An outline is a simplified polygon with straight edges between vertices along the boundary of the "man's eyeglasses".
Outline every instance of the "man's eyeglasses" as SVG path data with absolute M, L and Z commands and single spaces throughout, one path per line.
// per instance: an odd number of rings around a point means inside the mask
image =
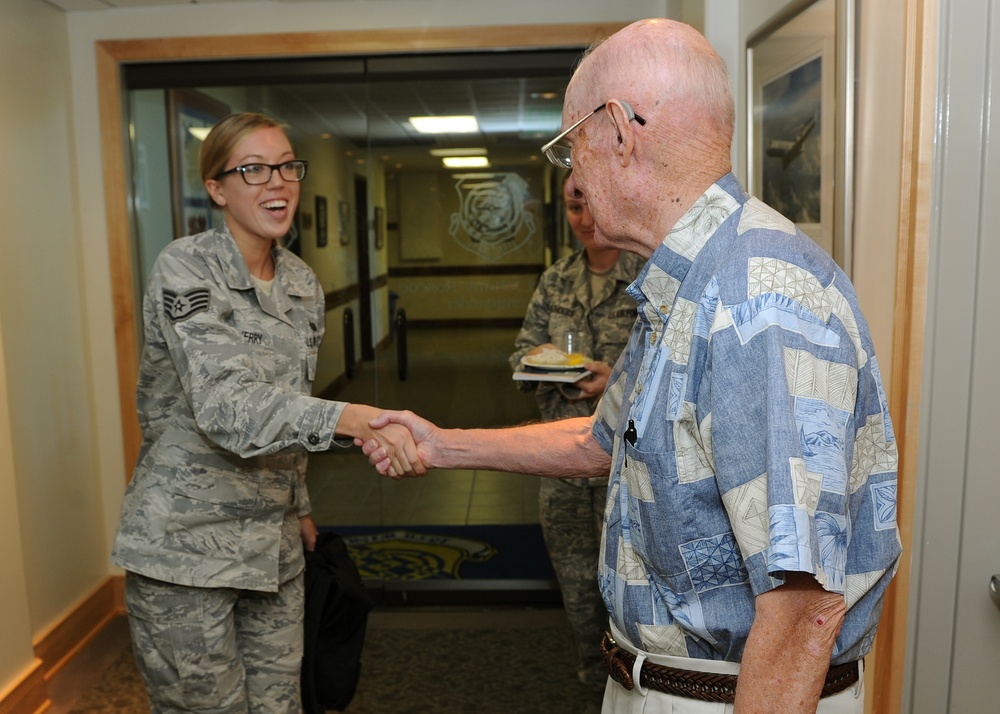
M 296 182 L 302 181 L 305 177 L 307 172 L 307 161 L 297 159 L 277 164 L 252 163 L 235 167 L 217 174 L 214 178 L 217 180 L 231 173 L 240 173 L 247 184 L 252 185 L 259 185 L 268 183 L 276 169 L 283 180 L 287 181 Z
M 561 168 L 572 169 L 571 151 L 572 147 L 565 141 L 565 137 L 588 119 L 607 107 L 609 102 L 605 102 L 577 121 L 541 148 L 541 152 L 555 165 Z M 626 112 L 629 121 L 635 120 L 642 126 L 646 124 L 646 120 L 635 113 L 628 103 L 621 100 L 617 100 Z

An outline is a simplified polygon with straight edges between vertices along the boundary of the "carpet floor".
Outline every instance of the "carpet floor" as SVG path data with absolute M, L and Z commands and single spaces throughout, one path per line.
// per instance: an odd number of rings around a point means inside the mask
M 370 617 L 362 659 L 362 669 L 355 696 L 344 714 L 463 714 L 473 712 L 480 714 L 579 714 L 600 710 L 576 677 L 572 635 L 561 608 L 526 609 L 510 608 L 480 609 L 472 608 L 429 610 L 401 608 L 390 611 L 375 610 Z M 72 711 L 78 714 L 139 714 L 150 709 L 130 652 L 127 648 L 78 701 Z

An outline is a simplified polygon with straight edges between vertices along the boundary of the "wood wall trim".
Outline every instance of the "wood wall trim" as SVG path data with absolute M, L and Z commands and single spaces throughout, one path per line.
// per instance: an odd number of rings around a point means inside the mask
M 909 598 L 910 556 L 913 538 L 913 518 L 917 471 L 919 423 L 926 311 L 928 251 L 929 247 L 936 75 L 936 34 L 938 11 L 938 0 L 907 0 L 906 17 L 902 156 L 894 318 L 892 381 L 889 390 L 890 409 L 899 452 L 897 514 L 903 551 L 896 577 L 887 592 L 875 650 L 875 689 L 872 702 L 874 714 L 896 714 L 902 710 L 902 701 Z
M 523 317 L 512 318 L 498 317 L 494 318 L 484 317 L 485 318 L 425 319 L 408 319 L 406 324 L 409 329 L 457 329 L 490 328 L 519 329 L 523 324 Z
M 123 576 L 108 578 L 88 597 L 62 620 L 34 642 L 34 654 L 43 664 L 45 680 L 49 680 L 116 616 L 124 612 L 123 599 Z
M 545 270 L 545 266 L 541 263 L 537 264 L 487 265 L 463 266 L 415 266 L 395 267 L 390 269 L 389 273 L 390 277 L 444 277 L 467 276 L 500 275 L 540 275 Z
M 241 35 L 224 35 L 100 41 L 99 45 L 120 62 L 233 58 L 290 57 L 312 55 L 378 54 L 492 48 L 527 48 L 538 49 L 585 45 L 605 38 L 623 27 L 625 23 L 588 23 L 582 24 L 488 26 L 456 28 L 421 28 Z M 246 51 L 251 46 L 259 50 L 251 56 Z
M 130 62 L 321 55 L 332 56 L 366 53 L 392 53 L 499 48 L 529 48 L 540 49 L 586 45 L 611 35 L 626 23 L 590 23 L 580 24 L 493 26 L 454 28 L 436 28 L 212 36 L 99 41 L 95 45 L 108 239 L 125 472 L 129 479 L 137 458 L 142 437 L 134 407 L 134 392 L 138 374 L 138 346 L 132 247 L 129 224 L 123 100 L 121 82 L 122 64 Z M 248 46 L 264 50 L 252 56 L 246 54 Z
M 0 693 L 0 714 L 41 714 L 50 708 L 51 702 L 48 696 L 47 684 L 55 675 L 116 617 L 124 613 L 124 576 L 111 576 L 100 585 L 62 620 L 34 642 L 34 662 L 25 674 L 6 690 Z
M 36 658 L 25 674 L 5 692 L 0 692 L 0 714 L 41 714 L 49 709 L 51 702 L 48 697 L 45 680 L 43 663 Z
M 136 314 L 133 257 L 128 212 L 128 188 L 125 169 L 126 161 L 124 142 L 119 60 L 98 43 L 96 52 L 105 203 L 108 228 L 109 253 L 116 355 L 118 367 L 119 399 L 123 444 L 124 472 L 128 481 L 137 460 L 141 436 L 135 404 L 135 387 L 138 376 L 138 338 L 136 334 Z
M 351 301 L 359 298 L 360 294 L 360 287 L 356 284 L 337 290 L 335 290 L 325 294 L 324 298 L 325 312 L 329 312 L 350 303 Z

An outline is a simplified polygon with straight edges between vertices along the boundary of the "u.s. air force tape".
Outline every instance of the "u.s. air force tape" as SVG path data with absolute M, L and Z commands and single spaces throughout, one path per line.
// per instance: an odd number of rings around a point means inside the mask
M 178 293 L 168 289 L 163 289 L 163 299 L 165 315 L 173 322 L 184 320 L 199 312 L 207 310 L 210 304 L 210 291 L 206 288 L 196 288 L 183 293 Z

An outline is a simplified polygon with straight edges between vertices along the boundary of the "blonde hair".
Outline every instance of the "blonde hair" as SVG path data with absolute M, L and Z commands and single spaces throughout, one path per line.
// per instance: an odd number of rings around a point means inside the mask
M 245 112 L 229 115 L 215 124 L 201 146 L 199 158 L 200 177 L 203 183 L 215 177 L 224 170 L 237 145 L 256 130 L 266 128 L 277 128 L 284 132 L 283 127 L 274 119 L 258 113 Z

